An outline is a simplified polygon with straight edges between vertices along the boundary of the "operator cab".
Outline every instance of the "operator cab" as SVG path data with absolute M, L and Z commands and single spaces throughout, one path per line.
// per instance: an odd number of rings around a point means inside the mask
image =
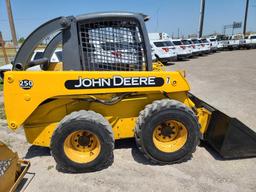
M 24 70 L 31 66 L 40 65 L 43 70 L 49 70 L 50 65 L 49 60 L 60 42 L 62 44 L 63 60 L 62 66 L 63 70 L 90 71 L 137 71 L 152 70 L 152 65 L 151 50 L 146 28 L 144 21 L 148 21 L 148 17 L 142 14 L 125 12 L 109 12 L 105 13 L 87 14 L 75 17 L 73 16 L 56 18 L 40 26 L 28 37 L 19 50 L 14 62 L 14 70 Z M 30 54 L 27 52 L 33 52 L 43 39 L 51 34 L 55 34 L 54 36 L 45 49 L 43 58 L 30 62 Z

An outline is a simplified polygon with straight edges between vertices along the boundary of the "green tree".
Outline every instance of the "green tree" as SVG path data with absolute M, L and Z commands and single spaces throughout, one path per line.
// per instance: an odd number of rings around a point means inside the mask
M 19 37 L 18 43 L 21 43 L 22 44 L 25 40 L 24 36 L 23 38 L 22 36 L 20 39 Z

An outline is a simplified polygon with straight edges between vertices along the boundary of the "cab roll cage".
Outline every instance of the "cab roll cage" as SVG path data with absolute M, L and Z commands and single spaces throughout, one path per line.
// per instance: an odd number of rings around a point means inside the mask
M 53 37 L 46 47 L 43 54 L 43 59 L 37 62 L 33 62 L 33 65 L 37 64 L 41 64 L 42 70 L 47 70 L 50 59 L 58 45 L 62 42 L 63 52 L 63 69 L 66 70 L 78 70 L 76 71 L 87 70 L 82 61 L 82 53 L 80 44 L 79 39 L 78 23 L 85 21 L 95 21 L 103 19 L 131 19 L 136 20 L 139 24 L 141 36 L 143 43 L 144 57 L 146 65 L 146 70 L 152 70 L 152 65 L 151 52 L 148 50 L 151 50 L 147 33 L 146 27 L 144 21 L 148 21 L 149 17 L 145 15 L 137 13 L 121 12 L 105 12 L 107 13 L 102 13 L 86 14 L 75 17 L 74 16 L 62 17 L 58 17 L 49 21 L 45 23 L 40 26 L 29 35 L 18 51 L 13 63 L 13 70 L 25 70 L 30 67 L 31 67 L 29 63 L 34 51 L 42 41 L 42 40 L 51 35 L 53 35 Z

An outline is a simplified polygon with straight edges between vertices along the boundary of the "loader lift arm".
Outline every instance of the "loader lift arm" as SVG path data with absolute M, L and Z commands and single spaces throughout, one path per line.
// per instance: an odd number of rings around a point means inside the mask
M 24 70 L 27 68 L 27 64 L 28 64 L 34 51 L 44 38 L 54 33 L 59 31 L 64 28 L 63 23 L 68 19 L 63 17 L 59 17 L 54 19 L 53 19 L 45 23 L 39 27 L 33 32 L 32 32 L 22 45 L 19 50 L 15 58 L 14 62 L 14 69 L 19 70 Z M 19 69 L 15 68 L 15 67 L 18 63 L 19 64 L 22 66 L 22 69 Z

